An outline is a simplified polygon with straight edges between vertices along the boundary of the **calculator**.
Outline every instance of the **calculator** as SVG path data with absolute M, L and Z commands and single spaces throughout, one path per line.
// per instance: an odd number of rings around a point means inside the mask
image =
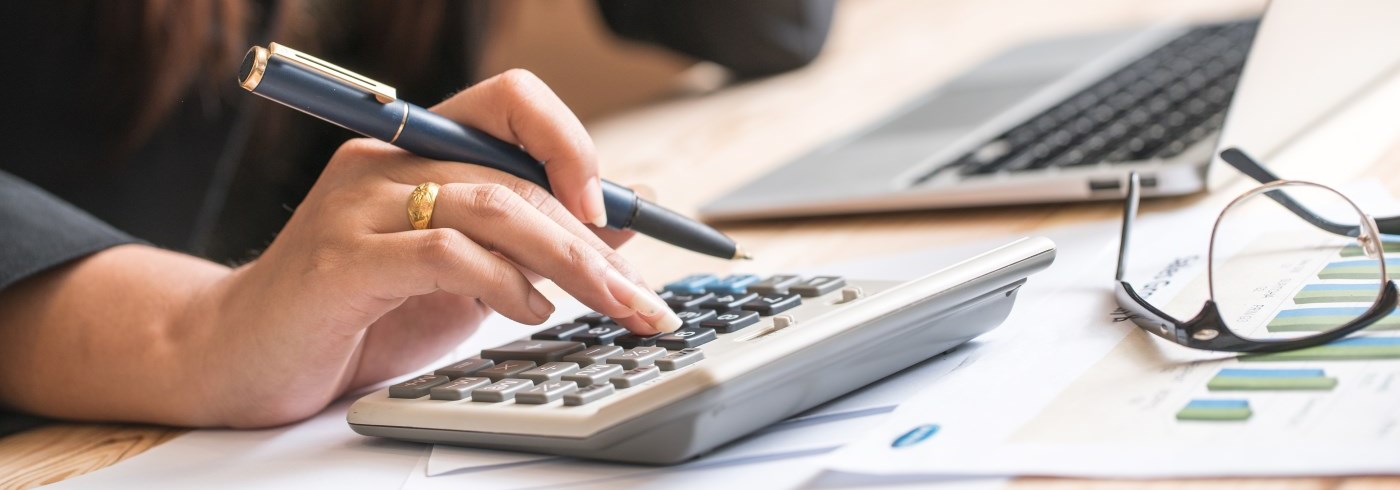
M 1030 236 L 910 281 L 863 280 L 832 275 L 691 275 L 666 285 L 660 294 L 684 322 L 675 332 L 640 337 L 594 312 L 441 367 L 357 400 L 349 410 L 347 422 L 359 434 L 410 441 L 555 454 L 592 459 L 673 465 L 892 374 L 990 331 L 1005 319 L 1028 276 L 1051 265 L 1056 251 L 1049 239 Z

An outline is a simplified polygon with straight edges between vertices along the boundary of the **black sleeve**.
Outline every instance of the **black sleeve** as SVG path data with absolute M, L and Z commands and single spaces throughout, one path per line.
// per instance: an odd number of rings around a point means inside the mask
M 827 37 L 834 9 L 834 0 L 597 0 L 604 20 L 613 31 L 627 38 L 660 44 L 685 54 L 720 64 L 732 70 L 740 79 L 774 74 L 805 66 L 818 55 Z
M 44 191 L 4 171 L 0 171 L 0 291 L 20 280 L 51 268 L 119 244 L 135 243 L 139 241 Z

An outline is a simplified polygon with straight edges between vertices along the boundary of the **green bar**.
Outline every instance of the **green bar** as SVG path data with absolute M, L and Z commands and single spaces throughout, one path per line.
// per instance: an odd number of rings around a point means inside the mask
M 1187 406 L 1176 413 L 1177 420 L 1214 421 L 1241 421 L 1249 419 L 1252 415 L 1252 411 L 1249 407 L 1237 408 L 1200 408 Z
M 1355 319 L 1357 317 L 1325 316 L 1302 316 L 1287 318 L 1276 318 L 1269 323 L 1266 328 L 1270 332 L 1286 332 L 1323 331 L 1332 329 L 1345 324 Z M 1400 330 L 1400 315 L 1388 315 L 1366 327 L 1365 331 L 1387 331 Z
M 1379 266 L 1350 266 L 1348 267 L 1326 267 L 1317 274 L 1320 279 L 1348 279 L 1365 280 L 1370 279 L 1375 280 L 1379 279 Z
M 1367 303 L 1375 301 L 1378 295 L 1378 289 L 1377 291 L 1359 292 L 1333 291 L 1302 291 L 1294 296 L 1293 301 L 1298 304 L 1333 303 L 1344 302 Z
M 1355 245 L 1346 245 L 1341 251 L 1341 256 L 1346 257 L 1362 256 L 1362 253 L 1359 246 Z M 1383 252 L 1388 254 L 1393 253 L 1400 253 L 1400 241 L 1383 241 Z
M 1400 359 L 1400 345 L 1324 345 L 1302 349 L 1275 353 L 1239 356 L 1238 360 L 1245 362 L 1260 362 L 1318 360 L 1365 360 L 1388 359 Z
M 1337 385 L 1337 378 L 1327 377 L 1264 377 L 1216 376 L 1208 382 L 1207 387 L 1210 391 L 1272 390 L 1331 390 Z

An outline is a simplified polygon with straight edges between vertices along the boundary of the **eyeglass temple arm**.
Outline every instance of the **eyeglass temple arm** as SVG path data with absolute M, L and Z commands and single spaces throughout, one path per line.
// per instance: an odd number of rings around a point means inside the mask
M 1120 243 L 1115 280 L 1121 282 L 1125 275 L 1126 264 L 1128 252 L 1130 229 L 1138 211 L 1139 201 L 1140 178 L 1135 171 L 1129 174 L 1120 238 Z
M 1315 226 L 1331 233 L 1351 237 L 1359 236 L 1360 231 L 1358 227 L 1333 222 L 1317 215 L 1282 192 L 1276 190 L 1267 192 L 1265 194 L 1296 215 Z M 1261 183 L 1266 183 L 1281 180 L 1241 150 L 1232 147 L 1221 152 L 1221 158 L 1241 172 Z M 1400 234 L 1400 216 L 1375 219 L 1380 233 L 1391 234 Z

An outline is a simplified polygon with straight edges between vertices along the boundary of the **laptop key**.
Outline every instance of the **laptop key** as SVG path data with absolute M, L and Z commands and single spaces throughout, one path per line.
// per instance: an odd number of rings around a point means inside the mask
M 638 347 L 627 351 L 619 355 L 607 359 L 606 363 L 619 365 L 626 369 L 631 369 L 643 366 L 651 365 L 656 359 L 666 354 L 666 349 L 659 347 Z
M 565 381 L 573 382 L 583 387 L 604 383 L 610 378 L 621 374 L 624 370 L 621 366 L 614 364 L 595 364 L 581 369 L 565 376 L 560 380 Z
M 448 376 L 453 378 L 457 378 L 471 376 L 479 371 L 494 366 L 494 361 L 487 359 L 482 359 L 473 357 L 445 366 L 434 371 L 434 374 Z
M 449 382 L 450 378 L 447 376 L 428 374 L 430 375 L 422 375 L 407 381 L 390 386 L 389 391 L 390 398 L 415 399 L 427 395 L 432 387 L 440 385 Z
M 709 342 L 717 339 L 717 335 L 714 330 L 707 328 L 692 327 L 694 328 L 683 328 L 667 334 L 657 341 L 657 346 L 672 350 L 692 348 Z
M 595 345 L 570 355 L 564 357 L 562 361 L 576 363 L 582 366 L 604 363 L 607 358 L 621 353 L 624 350 L 620 347 L 612 345 Z
M 533 361 L 513 360 L 506 360 L 490 368 L 478 371 L 477 375 L 488 377 L 494 381 L 499 381 L 513 376 L 534 368 L 536 365 Z
M 542 330 L 532 335 L 531 339 L 540 340 L 567 341 L 574 335 L 589 328 L 590 324 L 576 322 L 572 322 L 559 325 Z
M 530 380 L 538 384 L 557 381 L 565 375 L 572 373 L 579 370 L 579 365 L 571 362 L 551 362 L 545 364 L 521 373 L 512 377 Z
M 563 356 L 585 349 L 585 344 L 575 341 L 529 340 L 522 340 L 509 343 L 496 348 L 483 350 L 480 357 L 500 362 L 506 360 L 527 360 L 541 363 L 559 361 Z
M 623 389 L 637 386 L 658 377 L 660 372 L 658 368 L 652 365 L 635 368 L 625 371 L 620 375 L 608 379 L 616 388 Z
M 744 305 L 743 309 L 757 312 L 762 316 L 771 316 L 791 309 L 801 304 L 801 296 L 796 294 L 771 294 L 762 296 L 757 300 Z
M 469 397 L 471 392 L 477 388 L 491 384 L 491 379 L 484 377 L 461 377 L 453 380 L 447 383 L 431 388 L 429 392 L 431 400 L 461 400 Z
M 712 329 L 719 333 L 731 333 L 752 325 L 758 323 L 759 319 L 759 313 L 752 311 L 746 311 L 743 310 L 719 314 L 714 318 L 700 322 L 701 327 Z
M 594 402 L 616 392 L 612 384 L 604 383 L 581 388 L 574 393 L 568 394 L 563 397 L 565 406 L 579 406 Z
M 561 398 L 565 395 L 578 391 L 578 385 L 571 382 L 555 381 L 541 384 L 518 393 L 515 397 L 516 402 L 522 404 L 543 404 L 552 402 Z
M 478 388 L 471 392 L 471 397 L 473 401 L 484 402 L 502 402 L 510 400 L 518 393 L 534 386 L 533 382 L 529 380 L 528 379 L 502 379 L 493 384 Z

